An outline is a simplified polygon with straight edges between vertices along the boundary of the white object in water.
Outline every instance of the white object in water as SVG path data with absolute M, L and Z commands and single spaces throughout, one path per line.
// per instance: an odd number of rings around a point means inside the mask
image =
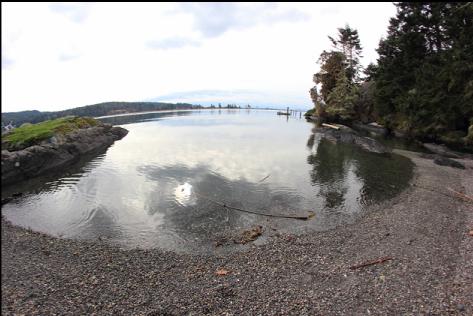
M 185 206 L 189 204 L 191 200 L 192 190 L 192 185 L 186 182 L 186 183 L 177 186 L 174 193 L 176 201 Z

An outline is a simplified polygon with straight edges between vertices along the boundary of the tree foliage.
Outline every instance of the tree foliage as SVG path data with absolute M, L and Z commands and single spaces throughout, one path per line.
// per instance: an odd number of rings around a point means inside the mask
M 314 75 L 314 82 L 317 84 L 321 84 L 321 90 L 320 92 L 324 101 L 327 101 L 329 93 L 335 88 L 340 71 L 341 73 L 344 69 L 344 57 L 343 53 L 335 51 L 323 51 L 319 58 L 318 62 L 321 66 L 320 67 L 320 71 Z
M 314 81 L 316 86 L 310 90 L 311 96 L 315 106 L 320 116 L 324 115 L 331 120 L 338 120 L 336 119 L 348 120 L 353 118 L 355 103 L 358 93 L 359 67 L 359 59 L 361 56 L 361 46 L 357 30 L 353 29 L 347 25 L 345 28 L 339 28 L 338 33 L 336 38 L 330 37 L 334 50 L 328 51 L 324 50 L 319 57 L 320 71 L 314 75 Z M 320 94 L 321 98 L 316 100 L 317 85 L 321 84 Z
M 336 120 L 351 120 L 355 114 L 355 104 L 358 98 L 358 87 L 354 84 L 350 82 L 348 77 L 346 73 L 342 71 L 339 74 L 335 88 L 331 91 L 328 97 L 326 111 L 330 117 Z
M 453 143 L 457 142 L 466 135 L 473 115 L 473 3 L 397 3 L 397 16 L 391 19 L 387 37 L 381 41 L 378 50 L 379 56 L 378 65 L 373 77 L 376 83 L 375 96 L 375 106 L 385 124 L 392 128 L 404 131 L 416 137 Z
M 338 38 L 329 37 L 335 50 L 342 53 L 344 57 L 345 68 L 347 77 L 350 82 L 358 82 L 358 74 L 360 70 L 360 60 L 362 49 L 360 42 L 359 36 L 357 30 L 352 28 L 348 24 L 343 28 L 338 28 Z

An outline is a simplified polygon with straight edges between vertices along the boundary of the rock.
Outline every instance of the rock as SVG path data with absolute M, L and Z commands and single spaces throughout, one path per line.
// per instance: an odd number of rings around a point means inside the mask
M 126 136 L 128 134 L 128 130 L 125 129 L 120 127 L 114 127 L 110 130 L 113 135 L 114 135 L 114 139 L 117 140 L 119 140 Z
M 405 131 L 397 130 L 393 130 L 392 133 L 393 133 L 395 137 L 400 138 L 405 138 L 407 137 L 407 133 Z
M 454 152 L 444 145 L 440 145 L 431 143 L 424 143 L 423 146 L 432 152 L 439 155 L 449 158 L 461 158 L 460 154 Z
M 368 137 L 359 136 L 354 130 L 350 129 L 345 129 L 337 130 L 329 128 L 314 128 L 313 131 L 315 133 L 321 133 L 322 137 L 334 143 L 343 143 L 354 144 L 368 151 L 376 153 L 389 153 L 392 151 L 390 149 L 372 138 Z
M 354 128 L 366 131 L 373 135 L 379 135 L 383 136 L 388 134 L 388 130 L 384 127 L 375 122 L 370 123 L 368 124 L 364 124 L 356 122 L 352 124 Z
M 440 156 L 436 156 L 434 159 L 434 163 L 438 165 L 447 166 L 460 169 L 465 169 L 465 166 L 462 164 L 454 160 L 444 157 Z
M 129 132 L 125 129 L 120 127 L 113 127 L 109 124 L 102 123 L 96 126 L 84 129 L 80 129 L 72 132 L 66 135 L 58 135 L 35 145 L 17 151 L 2 150 L 1 155 L 1 159 L 2 163 L 1 167 L 2 177 L 1 182 L 3 186 L 41 175 L 51 170 L 60 168 L 70 164 L 79 159 L 81 155 L 92 152 L 96 150 L 110 146 L 113 142 L 122 138 Z
M 371 138 L 367 137 L 359 137 L 359 136 L 354 138 L 354 143 L 359 146 L 368 151 L 378 153 L 386 153 L 390 151 L 387 147 L 381 144 L 377 141 Z

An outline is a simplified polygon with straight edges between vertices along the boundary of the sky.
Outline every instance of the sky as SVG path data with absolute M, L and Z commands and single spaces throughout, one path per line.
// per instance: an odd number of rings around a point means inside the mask
M 2 112 L 13 112 L 27 110 L 53 111 L 110 101 L 151 101 L 184 102 L 196 104 L 226 104 L 231 103 L 304 109 L 312 107 L 308 91 L 313 85 L 313 74 L 318 71 L 317 59 L 322 51 L 332 49 L 327 36 L 335 36 L 338 28 L 347 24 L 358 30 L 363 50 L 362 65 L 377 61 L 376 49 L 381 38 L 386 35 L 389 19 L 396 14 L 395 6 L 391 3 L 10 3 L 2 2 L 2 42 L 1 46 L 2 64 Z

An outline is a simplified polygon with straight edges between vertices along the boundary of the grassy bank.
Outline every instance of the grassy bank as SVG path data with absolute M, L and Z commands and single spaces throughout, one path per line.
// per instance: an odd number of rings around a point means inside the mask
M 64 135 L 78 129 L 91 127 L 99 124 L 99 121 L 88 117 L 64 117 L 62 118 L 46 121 L 40 123 L 24 125 L 13 130 L 13 131 L 2 137 L 2 147 L 6 146 L 6 149 L 11 149 L 24 148 L 36 144 L 57 134 L 61 134 Z

